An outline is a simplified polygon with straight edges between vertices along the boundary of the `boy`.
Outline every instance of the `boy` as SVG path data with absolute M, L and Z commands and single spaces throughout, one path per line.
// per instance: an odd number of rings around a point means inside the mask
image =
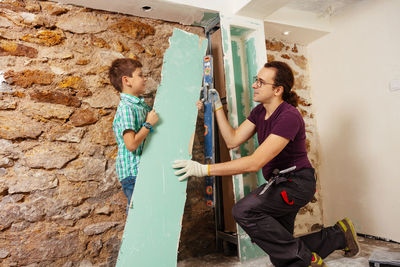
M 153 108 L 153 111 L 139 96 L 145 92 L 145 84 L 146 80 L 143 76 L 142 69 L 142 64 L 138 61 L 127 58 L 123 58 L 114 60 L 109 70 L 109 77 L 112 84 L 116 90 L 120 92 L 120 101 L 113 123 L 113 127 L 118 147 L 118 153 L 116 161 L 116 168 L 117 174 L 122 186 L 123 191 L 128 200 L 127 211 L 128 212 L 138 172 L 138 166 L 142 152 L 145 138 L 152 131 L 152 127 L 158 122 L 158 116 Z

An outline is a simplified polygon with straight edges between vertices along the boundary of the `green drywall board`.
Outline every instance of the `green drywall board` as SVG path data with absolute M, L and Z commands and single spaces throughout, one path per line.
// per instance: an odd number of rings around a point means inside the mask
M 198 99 L 202 82 L 202 60 L 206 52 L 207 40 L 202 40 L 196 35 L 175 29 L 170 40 L 170 46 L 164 54 L 161 83 L 157 91 L 154 107 L 159 116 L 159 121 L 154 130 L 147 138 L 139 167 L 139 173 L 132 198 L 133 206 L 129 211 L 117 262 L 117 267 L 166 267 L 177 266 L 177 254 L 182 218 L 186 196 L 186 181 L 180 183 L 171 166 L 175 159 L 190 159 L 188 147 L 191 137 L 195 130 L 197 111 L 195 104 Z
M 253 81 L 253 77 L 257 76 L 258 71 L 258 67 L 255 58 L 256 60 L 256 49 L 254 36 L 250 38 L 246 39 L 244 43 L 246 54 L 247 68 L 248 78 L 249 76 L 248 82 L 250 94 L 251 97 L 253 94 L 254 90 L 252 87 Z M 263 185 L 261 184 L 265 183 L 265 178 L 263 177 L 262 170 L 257 171 L 257 182 L 258 186 Z M 256 149 L 258 146 L 258 140 L 256 135 L 254 135 L 253 140 Z M 252 104 L 251 106 L 253 109 L 256 105 L 256 103 L 252 102 L 252 96 L 250 100 Z
M 245 121 L 246 119 L 246 112 L 245 107 L 242 103 L 243 92 L 244 91 L 242 67 L 241 68 L 242 60 L 241 56 L 239 53 L 239 45 L 241 44 L 234 40 L 231 41 L 232 51 L 232 55 L 234 74 L 234 80 L 236 95 L 237 110 L 238 122 L 239 125 Z M 248 154 L 249 153 L 244 143 L 240 147 L 240 151 L 242 156 L 244 156 Z

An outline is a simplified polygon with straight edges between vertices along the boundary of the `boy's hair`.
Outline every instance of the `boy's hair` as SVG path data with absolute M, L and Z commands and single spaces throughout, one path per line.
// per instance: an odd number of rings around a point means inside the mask
M 138 61 L 130 58 L 120 58 L 113 61 L 110 68 L 109 69 L 109 78 L 111 83 L 115 88 L 117 91 L 122 92 L 122 77 L 125 76 L 132 77 L 132 73 L 138 68 L 142 68 L 142 64 Z

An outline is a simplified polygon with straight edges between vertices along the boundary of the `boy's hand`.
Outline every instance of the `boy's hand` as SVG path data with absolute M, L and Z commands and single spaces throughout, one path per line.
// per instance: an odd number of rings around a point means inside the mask
M 195 161 L 191 160 L 175 160 L 173 165 L 171 166 L 175 169 L 180 168 L 182 169 L 178 170 L 173 174 L 177 175 L 182 174 L 185 174 L 177 178 L 179 181 L 183 181 L 187 179 L 190 176 L 194 176 L 199 177 L 208 176 L 208 165 L 203 165 Z
M 209 89 L 209 91 L 212 95 L 213 93 L 213 105 L 214 103 L 213 108 L 214 108 L 213 111 L 216 111 L 222 108 L 222 104 L 218 91 L 215 89 Z
M 196 105 L 199 111 L 202 110 L 203 106 L 203 102 L 200 100 L 199 99 L 196 103 Z
M 159 118 L 157 114 L 154 109 L 150 111 L 147 115 L 146 119 L 146 123 L 149 123 L 153 126 L 158 122 Z

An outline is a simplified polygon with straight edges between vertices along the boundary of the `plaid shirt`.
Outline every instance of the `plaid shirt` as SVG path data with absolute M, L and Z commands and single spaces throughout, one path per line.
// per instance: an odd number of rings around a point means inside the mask
M 113 131 L 114 131 L 118 147 L 118 153 L 116 161 L 116 169 L 119 180 L 122 180 L 130 176 L 137 176 L 138 172 L 138 166 L 143 148 L 144 143 L 143 141 L 135 151 L 130 151 L 127 149 L 123 140 L 123 134 L 125 130 L 130 129 L 138 133 L 146 119 L 147 114 L 151 109 L 142 99 L 128 94 L 122 93 L 120 95 L 120 101 L 113 123 Z

